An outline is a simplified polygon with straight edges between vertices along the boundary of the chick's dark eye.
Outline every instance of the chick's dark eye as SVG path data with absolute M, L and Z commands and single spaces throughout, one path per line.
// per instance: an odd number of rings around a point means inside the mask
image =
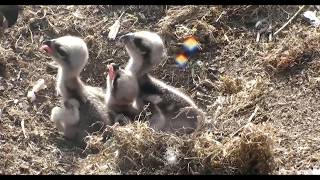
M 115 81 L 117 81 L 120 77 L 121 76 L 117 73 L 115 77 Z
M 149 52 L 141 50 L 141 54 L 145 55 L 146 54 Z
M 55 46 L 57 53 L 58 51 L 59 55 L 63 56 L 64 57 L 68 56 L 67 55 L 66 51 L 65 51 L 61 45 L 56 45 L 56 48 Z
M 142 39 L 140 38 L 135 38 L 134 40 L 134 44 L 139 47 L 140 45 L 141 47 Z
M 119 69 L 119 65 L 118 64 L 114 64 L 113 66 L 115 70 L 118 70 Z
M 150 45 L 144 40 L 140 38 L 135 38 L 134 41 L 135 45 L 139 48 L 141 53 L 144 54 L 148 54 L 150 51 Z
M 116 91 L 118 85 L 118 81 L 120 77 L 119 73 L 116 73 L 116 75 L 114 81 L 113 80 L 113 85 Z

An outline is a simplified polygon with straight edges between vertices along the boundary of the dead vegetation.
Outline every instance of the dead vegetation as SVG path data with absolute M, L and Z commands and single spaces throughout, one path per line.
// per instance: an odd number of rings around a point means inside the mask
M 260 43 L 256 42 L 255 22 L 266 17 L 272 25 L 272 32 L 276 32 L 299 10 L 299 6 L 105 6 L 38 6 L 32 5 L 25 7 L 16 25 L 5 33 L 0 43 L 0 139 L 0 174 L 294 174 L 301 170 L 316 168 L 320 166 L 319 159 L 320 135 L 317 129 L 319 122 L 319 52 L 319 30 L 312 27 L 298 15 L 269 42 L 265 36 L 260 36 Z M 43 40 L 69 34 L 82 37 L 88 44 L 90 55 L 89 63 L 82 74 L 82 78 L 87 84 L 105 87 L 105 72 L 107 63 L 116 62 L 124 65 L 127 61 L 128 57 L 123 48 L 114 41 L 108 40 L 109 27 L 122 15 L 119 34 L 132 31 L 145 30 L 157 31 L 164 39 L 167 49 L 167 59 L 153 71 L 153 75 L 189 93 L 208 115 L 200 131 L 190 136 L 180 137 L 151 130 L 146 123 L 136 122 L 126 126 L 116 125 L 106 128 L 112 137 L 102 144 L 100 135 L 92 135 L 88 137 L 89 146 L 83 151 L 61 137 L 49 119 L 51 109 L 59 103 L 55 91 L 55 82 L 56 70 L 47 66 L 51 60 L 37 50 Z M 201 52 L 188 60 L 189 67 L 185 70 L 179 70 L 175 65 L 174 58 L 179 51 L 182 39 L 188 35 L 195 35 L 201 43 Z M 36 101 L 30 102 L 27 98 L 27 92 L 40 77 L 45 80 L 47 88 L 38 92 Z M 306 5 L 305 9 L 314 7 Z
M 214 135 L 209 132 L 205 132 L 189 137 L 179 137 L 169 134 L 156 132 L 145 123 L 136 122 L 129 126 L 114 126 L 107 129 L 112 133 L 112 138 L 104 144 L 98 143 L 102 141 L 90 141 L 91 146 L 102 150 L 99 154 L 91 156 L 83 161 L 77 173 L 84 174 L 104 174 L 107 172 L 111 172 L 116 164 L 117 172 L 121 172 L 125 174 L 268 174 L 274 170 L 275 166 L 273 159 L 272 144 L 271 136 L 265 132 L 270 130 L 267 125 L 255 126 L 251 124 L 246 127 L 239 137 L 230 139 L 224 143 L 216 141 Z

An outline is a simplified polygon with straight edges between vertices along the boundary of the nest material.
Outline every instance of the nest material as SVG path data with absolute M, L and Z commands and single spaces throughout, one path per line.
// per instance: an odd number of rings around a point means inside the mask
M 277 170 L 286 174 L 293 174 L 297 171 L 318 166 L 320 161 L 317 154 L 319 133 L 316 128 L 319 122 L 316 117 L 319 109 L 319 73 L 320 68 L 318 51 L 319 33 L 303 21 L 299 16 L 277 35 L 272 42 L 255 43 L 256 36 L 254 26 L 257 21 L 268 16 L 274 30 L 279 29 L 300 8 L 296 6 L 36 6 L 25 6 L 16 25 L 6 31 L 1 39 L 0 56 L 0 152 L 0 174 L 7 174 L 238 174 L 278 174 Z M 38 50 L 43 40 L 70 34 L 82 37 L 88 44 L 90 55 L 89 62 L 80 76 L 88 85 L 105 87 L 106 64 L 113 62 L 125 65 L 128 57 L 123 48 L 114 42 L 107 40 L 108 29 L 123 12 L 119 34 L 131 31 L 150 30 L 160 33 L 166 43 L 168 58 L 151 73 L 155 76 L 191 95 L 207 114 L 205 125 L 200 131 L 192 136 L 181 137 L 153 131 L 146 124 L 138 122 L 127 126 L 118 126 L 110 127 L 111 138 L 105 143 L 101 143 L 99 134 L 89 136 L 89 145 L 85 151 L 76 147 L 62 137 L 49 119 L 51 109 L 60 102 L 55 93 L 56 70 L 48 68 L 47 63 L 52 61 Z M 185 35 L 193 35 L 198 37 L 202 50 L 188 61 L 189 68 L 184 71 L 176 69 L 174 58 L 181 48 L 180 43 Z M 44 79 L 48 88 L 37 93 L 35 102 L 30 103 L 26 97 L 33 83 L 40 79 Z
M 136 122 L 126 126 L 114 126 L 107 129 L 112 133 L 112 138 L 106 143 L 94 143 L 94 146 L 104 147 L 98 155 L 92 156 L 84 160 L 79 170 L 79 174 L 91 174 L 100 173 L 102 174 L 110 172 L 114 167 L 109 164 L 117 165 L 117 170 L 123 174 L 270 174 L 275 169 L 276 165 L 273 156 L 272 139 L 269 133 L 265 133 L 270 130 L 270 126 L 264 125 L 257 126 L 252 124 L 247 125 L 241 133 L 239 137 L 234 137 L 229 139 L 223 143 L 216 141 L 211 133 L 201 133 L 197 135 L 180 137 L 170 134 L 157 132 L 152 129 L 145 123 Z M 109 167 L 108 170 L 103 168 Z

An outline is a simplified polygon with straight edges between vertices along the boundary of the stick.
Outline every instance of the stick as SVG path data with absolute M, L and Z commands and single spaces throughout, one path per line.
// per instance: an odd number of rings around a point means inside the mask
M 218 22 L 222 16 L 223 15 L 227 12 L 223 11 L 216 20 L 215 22 Z
M 260 38 L 260 32 L 257 33 L 256 42 L 259 42 Z
M 251 122 L 253 118 L 256 114 L 259 108 L 259 106 L 256 106 L 255 110 L 254 111 L 251 115 L 248 120 L 248 124 L 249 123 Z
M 225 33 L 224 35 L 225 39 L 229 42 L 227 43 L 230 43 L 230 41 L 227 35 Z
M 107 18 L 102 18 L 104 19 L 100 21 L 91 27 L 93 28 L 103 23 L 104 23 L 110 19 Z
M 125 12 L 122 12 L 122 14 L 120 16 L 115 22 L 109 29 L 110 29 L 108 36 L 108 38 L 113 40 L 115 39 L 120 28 L 120 20 L 123 15 Z
M 241 130 L 248 126 L 249 122 L 250 124 L 252 120 L 256 114 L 259 108 L 259 106 L 256 106 L 255 110 L 254 111 L 249 118 L 247 123 L 243 126 L 237 130 L 237 131 L 232 134 L 231 133 L 231 137 L 233 137 L 238 134 Z
M 15 43 L 15 49 L 19 48 L 18 47 L 18 42 L 22 36 L 22 34 L 20 34 L 16 42 Z
M 148 103 L 148 104 L 144 106 L 142 111 L 141 111 L 138 116 L 138 120 L 139 122 L 142 115 L 143 112 L 147 112 L 146 111 L 150 105 L 150 103 Z M 146 118 L 146 117 L 145 116 L 145 118 Z
M 302 10 L 305 6 L 306 5 L 303 5 L 289 20 L 279 29 L 273 34 L 275 36 L 276 35 L 282 30 L 296 17 Z
M 25 138 L 27 138 L 26 132 L 24 124 L 24 119 L 22 119 L 21 124 L 22 130 Z
M 28 29 L 30 33 L 31 43 L 32 45 L 34 43 L 33 34 L 30 28 L 30 26 Z
M 177 116 L 181 116 L 180 115 L 188 110 L 190 110 L 193 108 L 191 107 L 184 107 L 184 109 L 183 107 L 181 111 L 180 109 L 180 112 L 174 117 L 171 119 L 175 119 L 179 117 Z M 190 111 L 188 111 L 188 112 L 189 112 Z

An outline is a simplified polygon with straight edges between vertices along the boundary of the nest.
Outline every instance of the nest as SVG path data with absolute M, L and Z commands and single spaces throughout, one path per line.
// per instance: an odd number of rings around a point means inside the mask
M 298 16 L 270 42 L 263 39 L 257 44 L 255 24 L 266 16 L 272 24 L 272 32 L 283 26 L 299 8 L 298 6 L 116 6 L 32 6 L 25 6 L 16 25 L 6 31 L 1 39 L 0 56 L 0 148 L 0 174 L 275 174 L 279 173 L 290 174 L 319 165 L 319 154 L 315 153 L 319 146 L 317 126 L 318 120 L 310 117 L 316 115 L 320 109 L 318 100 L 319 92 L 319 33 Z M 89 135 L 87 150 L 80 149 L 62 137 L 49 119 L 51 109 L 60 102 L 55 93 L 56 70 L 46 65 L 52 60 L 37 50 L 44 40 L 66 35 L 80 36 L 86 41 L 90 54 L 89 62 L 80 76 L 88 85 L 105 87 L 106 65 L 113 62 L 123 65 L 127 63 L 128 57 L 124 49 L 114 41 L 107 39 L 109 28 L 123 13 L 119 34 L 141 30 L 157 31 L 163 38 L 166 44 L 168 57 L 151 73 L 156 77 L 180 89 L 190 95 L 206 113 L 206 120 L 200 131 L 188 136 L 180 136 L 154 131 L 145 123 L 136 122 L 125 126 L 115 125 L 107 129 L 111 137 L 106 141 L 99 135 Z M 176 69 L 175 58 L 181 49 L 182 40 L 189 35 L 196 36 L 200 43 L 201 51 L 188 60 L 188 68 L 184 70 Z M 33 84 L 41 78 L 45 80 L 47 88 L 38 92 L 36 101 L 30 102 L 26 97 Z
M 257 126 L 249 123 L 243 130 L 239 136 L 231 138 L 222 143 L 215 140 L 214 136 L 210 133 L 203 132 L 195 134 L 191 136 L 178 137 L 174 135 L 165 133 L 157 132 L 150 128 L 147 123 L 136 122 L 126 126 L 114 126 L 107 128 L 112 135 L 110 139 L 105 143 L 98 143 L 102 141 L 89 141 L 92 147 L 99 147 L 100 151 L 98 154 L 89 157 L 80 163 L 79 174 L 104 174 L 115 171 L 124 174 L 270 174 L 275 169 L 276 165 L 273 156 L 273 152 L 272 139 L 270 133 L 270 126 L 266 125 Z M 91 138 L 100 138 L 98 136 Z

